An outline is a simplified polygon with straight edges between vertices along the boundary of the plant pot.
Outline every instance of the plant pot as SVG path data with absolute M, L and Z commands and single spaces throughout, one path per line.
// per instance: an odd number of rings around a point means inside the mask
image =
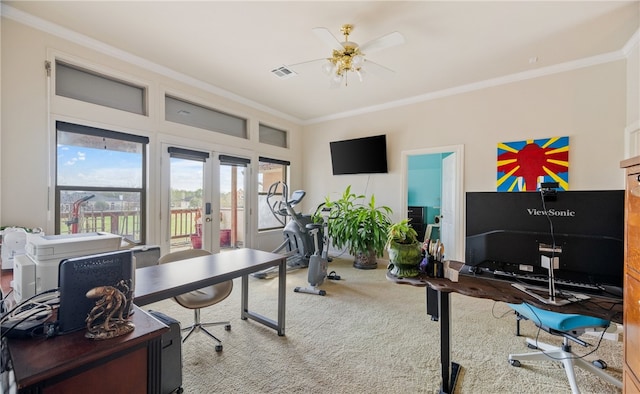
M 387 249 L 390 263 L 388 267 L 392 274 L 398 277 L 414 277 L 419 275 L 419 266 L 422 259 L 422 252 L 419 241 L 412 244 L 402 244 L 391 241 Z
M 220 243 L 220 247 L 230 247 L 231 245 L 231 229 L 221 229 L 219 239 Z
M 414 265 L 418 266 L 422 259 L 422 252 L 420 243 L 416 242 L 411 244 L 402 244 L 395 242 L 390 242 L 387 251 L 389 255 L 389 259 L 390 263 L 394 264 L 407 265 Z
M 410 265 L 394 264 L 390 263 L 388 266 L 388 269 L 393 276 L 400 278 L 406 278 L 415 277 L 420 274 L 419 267 L 414 265 Z
M 192 247 L 194 249 L 201 249 L 202 247 L 202 236 L 195 234 L 190 235 Z
M 361 252 L 358 252 L 355 257 L 355 260 L 353 264 L 354 267 L 360 269 L 377 269 L 377 264 L 376 255 L 375 251 L 370 251 L 365 253 Z

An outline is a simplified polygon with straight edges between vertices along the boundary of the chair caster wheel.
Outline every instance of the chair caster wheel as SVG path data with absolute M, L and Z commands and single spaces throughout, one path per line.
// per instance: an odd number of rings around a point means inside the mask
M 217 352 L 221 352 L 223 350 L 223 346 L 219 344 L 220 345 L 216 345 L 215 347 L 215 351 Z
M 324 296 L 326 295 L 326 291 L 324 290 L 320 290 L 319 293 L 320 296 Z
M 536 350 L 537 348 L 538 350 L 538 347 L 532 344 L 529 343 L 527 344 L 528 348 Z
M 229 324 L 225 325 L 225 329 L 226 331 L 230 331 L 231 330 L 231 326 L 232 325 Z
M 299 286 L 298 288 L 297 286 L 295 289 L 294 287 L 294 292 L 299 292 L 300 290 Z
M 595 366 L 600 369 L 606 369 L 607 367 L 607 365 L 605 361 L 598 359 L 599 360 L 595 360 L 591 363 Z
M 517 367 L 521 367 L 521 363 L 518 361 L 520 360 L 510 359 L 509 362 L 511 366 Z

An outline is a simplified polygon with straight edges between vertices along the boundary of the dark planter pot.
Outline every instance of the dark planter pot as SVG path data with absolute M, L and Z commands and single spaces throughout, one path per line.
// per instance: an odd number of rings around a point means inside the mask
M 360 252 L 356 254 L 354 263 L 353 264 L 354 267 L 360 269 L 377 269 L 377 262 L 376 255 L 375 251 L 370 251 L 366 253 Z

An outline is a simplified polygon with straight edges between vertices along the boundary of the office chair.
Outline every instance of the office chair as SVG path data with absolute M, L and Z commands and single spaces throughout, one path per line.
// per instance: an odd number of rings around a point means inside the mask
M 194 310 L 194 324 L 181 330 L 188 331 L 187 335 L 182 339 L 182 343 L 186 341 L 193 332 L 198 331 L 202 331 L 219 343 L 214 347 L 217 352 L 221 352 L 223 348 L 221 340 L 208 331 L 205 327 L 219 325 L 223 325 L 228 332 L 231 328 L 230 321 L 207 323 L 202 323 L 200 319 L 200 312 L 201 308 L 216 304 L 225 299 L 229 296 L 233 288 L 233 280 L 228 280 L 217 284 L 176 296 L 173 298 L 177 303 L 186 308 Z M 190 249 L 169 253 L 163 256 L 158 260 L 158 264 L 162 264 L 202 256 L 210 255 L 211 253 L 205 250 L 199 249 Z
M 573 367 L 579 367 L 599 377 L 621 389 L 623 383 L 604 371 L 606 364 L 603 360 L 596 360 L 592 364 L 571 352 L 570 340 L 587 347 L 588 343 L 577 337 L 589 329 L 600 329 L 604 330 L 609 327 L 610 322 L 599 318 L 575 314 L 567 314 L 554 312 L 541 309 L 525 303 L 523 304 L 508 304 L 516 313 L 517 318 L 516 335 L 520 336 L 520 323 L 522 319 L 530 320 L 538 327 L 554 335 L 563 336 L 563 346 L 554 346 L 527 338 L 527 344 L 529 348 L 538 349 L 538 351 L 520 354 L 509 354 L 509 361 L 512 366 L 521 367 L 520 361 L 555 361 L 562 362 L 573 394 L 580 394 Z

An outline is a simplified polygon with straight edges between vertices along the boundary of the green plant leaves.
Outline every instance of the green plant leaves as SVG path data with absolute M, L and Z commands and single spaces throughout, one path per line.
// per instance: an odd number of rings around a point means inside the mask
M 371 196 L 368 202 L 364 204 L 357 201 L 364 200 L 365 195 L 357 195 L 351 192 L 351 184 L 345 190 L 339 200 L 331 201 L 325 197 L 325 206 L 331 209 L 328 229 L 328 233 L 335 247 L 340 249 L 346 246 L 351 256 L 361 252 L 375 251 L 377 258 L 383 255 L 387 237 L 387 228 L 391 223 L 389 216 L 393 212 L 388 206 L 376 206 L 375 197 Z

